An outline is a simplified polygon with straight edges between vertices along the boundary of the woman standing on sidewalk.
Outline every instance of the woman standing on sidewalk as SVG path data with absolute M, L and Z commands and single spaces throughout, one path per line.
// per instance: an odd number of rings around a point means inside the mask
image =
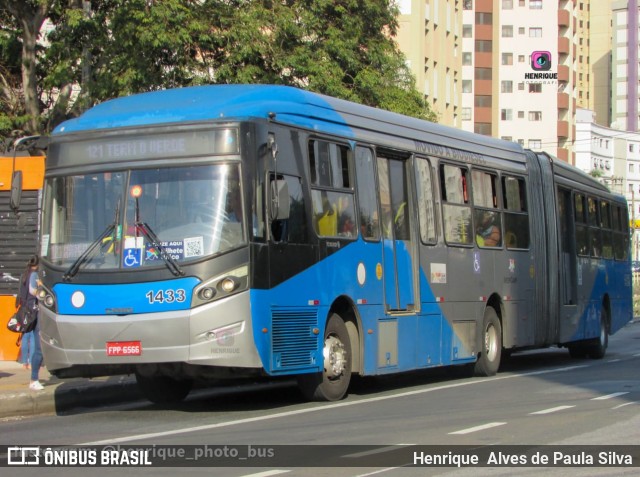
M 34 329 L 31 333 L 33 337 L 29 337 L 29 351 L 28 361 L 31 367 L 31 378 L 29 388 L 36 391 L 42 390 L 43 386 L 39 381 L 39 371 L 43 361 L 39 333 L 39 322 L 37 318 L 38 309 L 36 296 L 38 284 L 37 269 L 39 261 L 38 257 L 34 254 L 30 259 L 27 265 L 27 269 L 21 278 L 20 289 L 20 297 L 26 297 L 25 303 L 21 306 L 26 306 L 36 314 L 36 324 Z M 21 358 L 26 361 L 27 357 L 23 355 Z

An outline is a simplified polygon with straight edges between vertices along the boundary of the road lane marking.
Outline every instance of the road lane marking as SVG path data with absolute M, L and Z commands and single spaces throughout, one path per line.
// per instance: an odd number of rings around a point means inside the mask
M 343 457 L 353 458 L 357 458 L 375 454 L 393 451 L 397 450 L 399 446 L 410 446 L 416 444 L 397 444 L 395 445 L 387 446 L 367 451 L 357 453 L 349 454 L 342 456 Z
M 563 405 L 565 406 L 560 406 L 543 410 L 538 411 L 529 413 L 531 415 L 542 415 L 551 413 L 575 407 L 575 405 Z
M 450 383 L 430 388 L 414 390 L 401 393 L 349 401 L 345 401 L 289 411 L 277 412 L 272 414 L 203 425 L 157 432 L 119 437 L 97 441 L 78 444 L 87 446 L 94 445 L 105 445 L 144 440 L 216 429 L 293 416 L 317 412 L 326 412 L 338 408 L 372 403 L 424 394 L 444 390 L 480 384 L 491 383 L 495 381 L 523 377 L 528 377 L 568 371 L 595 366 L 595 365 L 578 365 L 523 373 L 503 375 L 490 378 L 485 378 L 455 383 Z
M 590 399 L 593 400 L 606 400 L 614 398 L 622 395 L 629 394 L 629 392 L 618 392 L 607 395 L 601 396 L 594 398 Z
M 618 405 L 613 407 L 612 410 L 614 410 L 630 405 L 639 403 L 636 401 L 631 401 L 633 402 L 629 402 Z
M 449 433 L 451 435 L 463 435 L 488 429 L 495 427 L 501 426 L 506 424 L 506 422 L 493 422 L 473 427 Z
M 282 470 L 275 469 L 271 470 L 257 473 L 249 474 L 244 475 L 243 477 L 268 477 L 272 476 L 287 473 L 292 471 L 290 470 Z

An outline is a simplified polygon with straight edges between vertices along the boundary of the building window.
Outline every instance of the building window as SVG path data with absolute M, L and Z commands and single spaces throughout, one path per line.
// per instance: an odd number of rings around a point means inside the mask
M 492 52 L 492 41 L 490 40 L 476 40 L 475 43 L 475 51 L 478 52 Z
M 634 165 L 635 164 L 631 163 L 629 165 L 629 173 L 634 173 Z
M 531 149 L 540 149 L 541 147 L 541 140 L 539 139 L 530 139 L 528 142 L 528 148 Z
M 472 93 L 472 80 L 462 80 L 462 92 L 465 93 Z
M 492 78 L 492 69 L 490 68 L 483 68 L 477 67 L 475 68 L 474 69 L 474 78 L 478 80 L 491 80 Z
M 528 117 L 530 122 L 531 121 L 541 121 L 542 119 L 542 112 L 540 111 L 530 111 Z
M 502 65 L 513 65 L 513 54 L 511 53 L 502 53 Z
M 519 5 L 520 7 L 524 7 L 525 5 L 525 0 L 519 0 Z
M 485 25 L 492 25 L 492 13 L 479 12 L 475 12 L 475 22 L 476 24 Z
M 505 81 L 501 81 L 501 92 L 504 93 L 512 93 L 513 91 L 513 82 L 509 80 L 503 80 Z
M 472 10 L 473 8 L 473 1 L 471 0 L 464 0 L 463 7 L 464 10 Z
M 541 93 L 542 91 L 542 83 L 529 83 L 529 92 L 532 93 Z
M 534 37 L 538 38 L 542 37 L 542 28 L 540 27 L 531 27 L 529 30 L 529 37 Z
M 464 26 L 463 24 L 463 29 L 462 34 L 463 38 L 472 38 L 472 25 L 465 24 Z
M 525 83 L 524 82 L 520 82 L 519 84 L 518 82 L 518 90 L 520 91 L 524 91 L 525 87 Z
M 505 121 L 509 121 L 512 120 L 512 110 L 510 109 L 501 109 L 501 120 Z
M 502 28 L 502 37 L 509 38 L 513 37 L 513 26 L 511 25 L 503 25 Z
M 472 53 L 468 52 L 463 52 L 462 57 L 462 65 L 466 65 L 468 66 L 472 65 Z
M 485 107 L 490 108 L 492 105 L 492 96 L 486 95 L 476 95 L 474 98 L 474 105 L 477 107 Z
M 525 33 L 525 27 L 519 27 L 518 30 L 518 34 L 520 35 L 524 35 Z
M 518 139 L 517 142 L 520 146 L 524 147 L 524 139 Z
M 474 133 L 479 134 L 490 136 L 491 136 L 492 132 L 492 127 L 491 123 L 474 123 Z
M 502 0 L 502 9 L 507 10 L 509 10 L 513 9 L 513 0 Z
M 461 116 L 462 120 L 468 121 L 466 120 L 471 120 L 471 108 L 469 107 L 463 107 L 462 110 Z
M 532 9 L 542 9 L 542 0 L 530 0 L 529 3 L 529 8 Z
M 634 144 L 629 144 L 629 152 L 633 153 L 634 151 Z
M 524 63 L 525 61 L 525 55 L 518 55 L 518 62 L 520 63 Z
M 524 111 L 518 111 L 517 115 L 518 119 L 524 119 Z
M 501 139 L 505 141 L 512 141 L 512 136 L 501 136 Z

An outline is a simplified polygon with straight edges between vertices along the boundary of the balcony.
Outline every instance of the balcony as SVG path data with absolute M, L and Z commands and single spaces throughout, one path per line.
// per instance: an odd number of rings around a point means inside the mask
M 559 9 L 558 12 L 558 26 L 561 27 L 570 27 L 571 15 L 569 11 L 563 9 Z
M 557 148 L 556 155 L 559 159 L 565 162 L 568 162 L 569 154 L 568 150 L 565 148 Z
M 568 121 L 558 121 L 557 124 L 557 137 L 560 138 L 568 138 L 569 130 L 569 125 Z
M 490 80 L 474 80 L 474 90 L 475 94 L 480 95 L 485 95 L 489 96 L 492 95 L 492 86 L 493 82 Z
M 567 93 L 558 93 L 557 96 L 557 105 L 558 109 L 562 109 L 565 110 L 569 109 L 569 94 Z
M 474 121 L 481 123 L 487 123 L 492 124 L 492 109 L 488 107 L 476 107 L 474 111 Z
M 564 65 L 558 65 L 558 81 L 563 82 L 569 82 L 569 77 L 570 71 L 568 66 Z
M 565 37 L 559 37 L 558 40 L 558 53 L 561 54 L 569 54 L 571 50 L 570 47 L 570 39 Z

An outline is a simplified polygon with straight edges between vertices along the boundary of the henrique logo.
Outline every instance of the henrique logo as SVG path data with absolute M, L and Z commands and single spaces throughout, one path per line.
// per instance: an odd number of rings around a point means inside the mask
M 531 68 L 535 71 L 550 71 L 552 64 L 551 57 L 551 53 L 547 51 L 534 51 L 531 55 Z

